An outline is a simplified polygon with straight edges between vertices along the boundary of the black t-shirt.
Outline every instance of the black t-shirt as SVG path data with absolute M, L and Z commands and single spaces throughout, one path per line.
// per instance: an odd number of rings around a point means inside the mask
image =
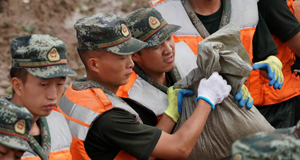
M 259 19 L 258 23 L 256 27 L 255 33 L 253 39 L 253 63 L 264 60 L 269 56 L 278 54 L 277 46 L 276 45 L 268 28 L 268 27 L 265 22 L 260 13 L 259 15 Z
M 259 18 L 259 22 L 258 22 L 253 40 L 253 63 L 264 60 L 269 56 L 278 54 L 277 47 L 264 21 L 260 15 Z M 197 16 L 203 24 L 209 33 L 209 34 L 213 34 L 215 32 L 219 30 L 219 26 L 221 21 L 223 8 L 223 4 L 222 2 L 221 6 L 218 11 L 210 15 L 206 16 L 201 15 L 196 13 Z
M 258 8 L 260 13 L 264 19 L 271 33 L 272 34 L 276 35 L 283 43 L 289 40 L 290 39 L 300 31 L 300 26 L 298 21 L 294 15 L 292 14 L 287 5 L 285 0 L 260 0 L 258 3 Z
M 201 15 L 197 13 L 196 14 L 197 16 L 203 24 L 209 33 L 209 34 L 213 34 L 215 32 L 219 30 L 219 26 L 221 21 L 223 8 L 223 4 L 221 4 L 221 6 L 218 10 L 218 11 L 210 15 L 204 16 L 205 15 Z
M 161 130 L 155 127 L 143 124 L 141 124 L 135 120 L 134 116 L 130 114 L 127 111 L 120 109 L 115 108 L 111 110 L 104 113 L 95 120 L 89 130 L 86 138 L 84 142 L 84 145 L 87 153 L 91 159 L 114 159 L 120 150 L 121 149 L 140 160 L 147 159 L 149 158 L 159 139 L 161 135 Z

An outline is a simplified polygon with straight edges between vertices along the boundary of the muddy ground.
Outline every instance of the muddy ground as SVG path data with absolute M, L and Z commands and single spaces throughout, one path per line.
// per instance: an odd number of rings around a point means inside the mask
M 0 0 L 0 96 L 9 95 L 11 91 L 9 76 L 9 70 L 11 66 L 10 49 L 10 43 L 13 38 L 20 36 L 31 34 L 41 34 L 39 33 L 49 34 L 59 38 L 66 43 L 68 55 L 68 63 L 70 67 L 78 73 L 78 77 L 82 77 L 84 74 L 83 66 L 77 54 L 76 47 L 77 45 L 75 31 L 73 28 L 74 23 L 80 18 L 97 13 L 113 13 L 125 17 L 127 14 L 136 9 L 149 6 L 148 0 L 51 0 L 47 1 L 43 0 Z M 67 79 L 67 86 L 72 80 L 74 79 Z

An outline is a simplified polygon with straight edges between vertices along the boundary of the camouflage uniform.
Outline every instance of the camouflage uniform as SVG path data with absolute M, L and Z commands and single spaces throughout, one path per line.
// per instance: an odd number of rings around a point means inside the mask
M 72 76 L 76 76 L 76 73 L 70 68 L 67 65 L 66 45 L 59 39 L 49 35 L 45 34 L 34 34 L 32 35 L 28 35 L 16 38 L 12 40 L 11 47 L 12 64 L 12 68 L 23 68 L 29 73 L 36 77 L 46 79 L 61 77 Z M 51 138 L 49 128 L 46 117 L 40 117 L 36 122 L 40 130 L 42 140 L 41 141 L 41 146 L 32 135 L 28 135 L 28 142 L 33 150 L 40 158 L 44 160 L 48 159 L 51 149 Z
M 297 126 L 289 128 L 283 129 L 278 129 L 271 133 L 261 132 L 248 136 L 237 141 L 233 144 L 232 149 L 233 156 L 232 160 L 300 160 L 300 120 L 297 125 Z
M 31 148 L 28 144 L 27 141 L 29 136 L 29 132 L 33 121 L 33 117 L 26 108 L 20 106 L 16 104 L 10 102 L 3 99 L 0 99 L 0 144 L 7 147 L 15 149 L 24 151 L 28 151 L 34 153 Z

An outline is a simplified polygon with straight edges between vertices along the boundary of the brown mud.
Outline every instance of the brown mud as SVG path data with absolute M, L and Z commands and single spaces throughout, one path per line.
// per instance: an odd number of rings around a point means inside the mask
M 57 37 L 67 44 L 68 65 L 77 72 L 78 76 L 74 78 L 82 77 L 85 73 L 83 65 L 80 60 L 76 50 L 77 44 L 75 32 L 73 28 L 74 23 L 80 18 L 97 13 L 111 13 L 119 15 L 124 18 L 127 14 L 136 9 L 149 6 L 148 0 L 51 0 L 47 1 L 43 0 L 0 0 L 0 96 L 5 96 L 11 94 L 12 91 L 10 85 L 9 70 L 11 66 L 10 49 L 10 43 L 13 38 L 30 34 L 48 34 Z M 67 79 L 67 85 L 74 79 Z

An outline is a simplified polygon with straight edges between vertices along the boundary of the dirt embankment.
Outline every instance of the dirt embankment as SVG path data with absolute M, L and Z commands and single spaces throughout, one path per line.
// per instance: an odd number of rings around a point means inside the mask
M 9 70 L 11 66 L 10 49 L 10 43 L 13 38 L 20 36 L 31 34 L 48 34 L 57 37 L 66 43 L 68 55 L 68 63 L 70 67 L 78 73 L 78 77 L 84 76 L 84 69 L 76 50 L 77 45 L 75 31 L 73 28 L 74 23 L 80 18 L 97 13 L 113 13 L 124 17 L 133 10 L 143 7 L 149 7 L 148 0 L 69 0 L 53 0 L 48 1 L 40 0 L 0 0 L 0 79 L 0 96 L 11 94 L 11 90 L 9 78 Z M 74 79 L 68 79 L 66 84 L 68 84 Z

